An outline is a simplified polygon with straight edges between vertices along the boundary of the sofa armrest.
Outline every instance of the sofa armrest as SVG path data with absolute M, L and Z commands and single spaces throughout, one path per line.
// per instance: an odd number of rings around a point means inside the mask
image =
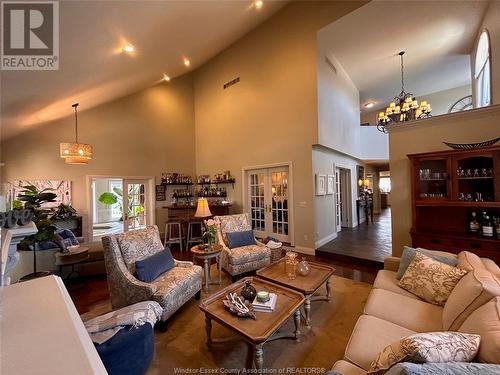
M 400 260 L 402 258 L 390 256 L 385 258 L 384 259 L 384 270 L 387 270 L 397 272 L 399 268 Z
M 174 259 L 176 268 L 177 267 L 188 268 L 193 266 L 194 265 L 193 262 L 187 261 L 179 261 L 175 259 Z

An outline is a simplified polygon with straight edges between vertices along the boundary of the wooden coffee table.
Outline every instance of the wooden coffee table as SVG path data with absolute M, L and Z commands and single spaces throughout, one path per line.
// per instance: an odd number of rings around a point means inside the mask
M 306 325 L 310 328 L 311 316 L 311 302 L 318 301 L 330 301 L 330 278 L 336 269 L 328 265 L 316 262 L 308 261 L 311 270 L 308 276 L 301 276 L 297 274 L 296 278 L 292 280 L 289 279 L 285 270 L 285 260 L 284 258 L 257 271 L 256 273 L 259 277 L 295 290 L 303 294 L 305 298 L 304 308 Z M 313 295 L 324 283 L 326 286 L 326 295 Z
M 207 345 L 210 346 L 214 343 L 231 341 L 236 338 L 212 339 L 211 335 L 212 321 L 213 320 L 234 332 L 239 336 L 235 339 L 243 339 L 251 346 L 252 351 L 247 359 L 247 366 L 252 367 L 250 362 L 253 358 L 256 369 L 263 369 L 263 345 L 267 342 L 284 338 L 298 338 L 300 334 L 300 308 L 304 301 L 304 296 L 300 293 L 285 287 L 262 279 L 251 277 L 246 277 L 226 287 L 201 301 L 199 307 L 205 314 L 205 324 L 207 339 Z M 270 313 L 256 312 L 256 319 L 238 317 L 226 310 L 222 302 L 228 293 L 235 292 L 239 295 L 242 288 L 249 279 L 257 291 L 264 290 L 277 294 L 277 302 L 275 311 Z M 287 319 L 294 315 L 295 332 L 277 332 Z

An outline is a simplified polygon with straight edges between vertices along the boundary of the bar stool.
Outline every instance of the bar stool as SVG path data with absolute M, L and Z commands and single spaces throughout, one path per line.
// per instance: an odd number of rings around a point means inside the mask
M 165 234 L 164 245 L 165 246 L 172 244 L 179 244 L 181 253 L 183 250 L 183 241 L 185 240 L 185 236 L 183 234 L 181 220 L 169 220 L 166 224 Z
M 191 249 L 191 244 L 198 244 L 203 243 L 203 231 L 204 233 L 202 221 L 198 220 L 191 220 L 188 222 L 187 241 L 187 249 Z

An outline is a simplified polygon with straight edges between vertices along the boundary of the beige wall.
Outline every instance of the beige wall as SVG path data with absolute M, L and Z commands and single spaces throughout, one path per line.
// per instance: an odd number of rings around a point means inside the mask
M 442 141 L 457 143 L 470 143 L 488 140 L 499 136 L 500 105 L 495 106 L 411 122 L 390 127 L 389 132 L 390 162 L 391 181 L 392 187 L 391 191 L 392 223 L 393 254 L 397 256 L 401 254 L 403 246 L 411 244 L 411 238 L 409 234 L 412 223 L 410 165 L 407 154 L 436 151 L 449 149 Z
M 238 179 L 232 196 L 235 204 L 234 210 L 242 210 L 242 190 L 241 175 L 243 167 L 292 161 L 294 175 L 293 188 L 294 194 L 295 240 L 297 246 L 309 249 L 314 248 L 313 179 L 311 156 L 311 147 L 317 140 L 316 49 L 316 32 L 326 24 L 359 7 L 363 3 L 351 2 L 293 2 L 199 69 L 195 74 L 196 146 L 196 171 L 201 174 L 218 172 L 229 169 Z M 239 76 L 242 81 L 224 91 L 222 84 Z
M 73 205 L 83 216 L 87 225 L 88 211 L 86 197 L 86 175 L 137 176 L 155 176 L 158 183 L 162 172 L 168 171 L 195 174 L 193 80 L 190 74 L 174 80 L 169 84 L 160 84 L 140 92 L 89 110 L 79 112 L 79 141 L 92 144 L 94 148 L 94 159 L 87 165 L 67 165 L 59 157 L 59 142 L 64 141 L 72 141 L 74 137 L 74 121 L 72 116 L 54 122 L 25 133 L 2 143 L 3 178 L 8 181 L 19 179 L 66 179 L 72 182 Z M 157 208 L 159 226 L 164 222 L 165 210 Z M 80 103 L 80 108 L 85 109 L 85 103 Z

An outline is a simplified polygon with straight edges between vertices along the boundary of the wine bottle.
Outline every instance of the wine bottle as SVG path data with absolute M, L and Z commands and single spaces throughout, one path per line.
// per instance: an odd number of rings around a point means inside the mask
M 469 232 L 472 234 L 478 234 L 478 233 L 480 229 L 480 225 L 477 219 L 477 215 L 476 212 L 472 212 L 471 215 L 471 217 L 469 221 Z
M 490 217 L 485 212 L 483 217 L 482 228 L 482 233 L 483 237 L 485 237 L 492 238 L 494 235 L 493 223 Z

